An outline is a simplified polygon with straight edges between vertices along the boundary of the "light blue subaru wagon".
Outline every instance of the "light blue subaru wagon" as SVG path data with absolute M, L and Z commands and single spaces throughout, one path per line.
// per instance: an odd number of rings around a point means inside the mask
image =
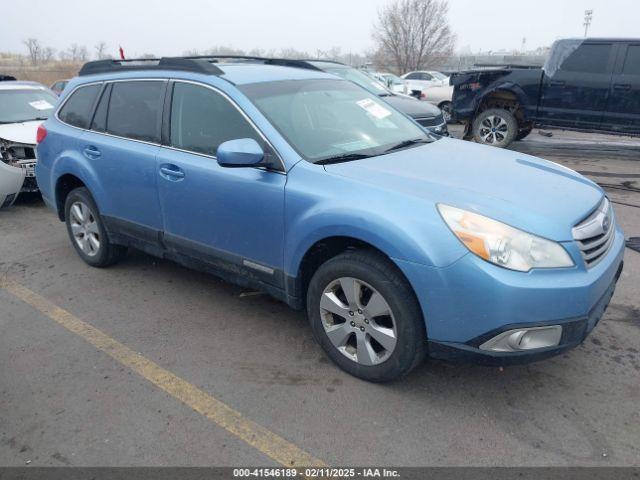
M 623 266 L 624 239 L 609 201 L 599 186 L 565 167 L 526 155 L 434 136 L 378 97 L 356 85 L 326 73 L 296 67 L 295 62 L 269 59 L 184 58 L 138 61 L 103 61 L 87 63 L 65 90 L 58 107 L 38 132 L 37 180 L 46 202 L 66 224 L 72 245 L 86 264 L 103 268 L 121 259 L 129 247 L 212 273 L 243 286 L 260 289 L 298 309 L 305 309 L 314 335 L 328 356 L 345 371 L 369 381 L 384 382 L 405 375 L 426 356 L 496 365 L 530 362 L 555 355 L 580 344 L 600 320 L 611 298 Z

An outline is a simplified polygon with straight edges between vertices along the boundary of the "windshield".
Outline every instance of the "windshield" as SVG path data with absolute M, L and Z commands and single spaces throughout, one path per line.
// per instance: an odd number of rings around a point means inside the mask
M 44 120 L 52 113 L 57 100 L 55 96 L 44 90 L 27 89 L 23 90 L 11 90 L 0 90 L 0 123 L 16 123 L 37 120 Z
M 350 82 L 335 80 L 306 80 L 302 81 L 281 81 L 246 85 L 240 88 L 298 152 L 304 158 L 312 162 L 319 162 L 347 155 L 351 157 L 380 155 L 404 142 L 428 142 L 433 140 L 417 125 L 374 95 Z
M 391 93 L 382 82 L 357 69 L 348 67 L 340 66 L 335 67 L 318 64 L 317 66 L 327 73 L 331 73 L 344 79 L 353 82 L 369 91 L 377 95 L 387 95 Z
M 433 71 L 434 72 L 429 72 L 432 76 L 439 80 L 444 80 L 448 78 L 447 76 L 439 72 Z

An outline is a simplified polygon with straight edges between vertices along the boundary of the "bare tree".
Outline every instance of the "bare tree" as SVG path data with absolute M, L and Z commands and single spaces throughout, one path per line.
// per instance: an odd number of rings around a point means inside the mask
M 94 48 L 96 52 L 96 57 L 98 60 L 102 60 L 108 58 L 108 56 L 106 52 L 107 48 L 107 43 L 103 41 L 99 41 L 94 47 Z
M 76 63 L 86 62 L 88 58 L 87 48 L 74 43 L 69 47 L 66 51 L 60 52 L 59 56 L 61 61 L 68 61 Z
M 449 26 L 447 17 L 448 9 L 448 0 L 396 0 L 379 11 L 373 36 L 376 42 L 378 49 L 376 56 L 376 62 L 399 73 L 420 69 L 437 62 L 451 55 L 455 44 L 455 35 Z
M 24 45 L 27 47 L 28 51 L 29 58 L 32 65 L 36 65 L 41 62 L 42 51 L 42 47 L 38 39 L 33 38 L 29 38 L 23 41 Z

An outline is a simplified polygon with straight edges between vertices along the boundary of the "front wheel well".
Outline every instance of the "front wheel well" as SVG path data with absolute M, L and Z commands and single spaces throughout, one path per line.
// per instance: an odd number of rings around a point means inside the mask
M 58 216 L 61 221 L 65 221 L 65 202 L 68 194 L 76 188 L 85 187 L 84 182 L 77 177 L 71 174 L 63 175 L 57 180 L 55 190 L 55 199 Z
M 305 254 L 300 264 L 297 281 L 297 296 L 303 300 L 306 296 L 308 287 L 311 279 L 320 266 L 329 260 L 349 250 L 363 250 L 373 252 L 383 257 L 398 270 L 399 274 L 409 283 L 403 273 L 390 258 L 390 257 L 381 250 L 367 242 L 352 237 L 338 236 L 323 239 L 315 243 Z

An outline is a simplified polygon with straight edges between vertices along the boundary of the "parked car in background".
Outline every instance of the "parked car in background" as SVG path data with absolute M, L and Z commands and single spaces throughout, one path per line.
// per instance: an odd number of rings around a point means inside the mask
M 408 85 L 404 80 L 397 76 L 391 73 L 385 72 L 372 72 L 365 69 L 365 72 L 373 76 L 384 84 L 392 91 L 396 93 L 407 95 L 409 94 L 409 90 Z
M 640 136 L 640 39 L 568 39 L 555 42 L 544 67 L 512 67 L 462 72 L 453 75 L 451 80 L 454 87 L 453 106 L 454 118 L 467 124 L 465 138 L 497 147 L 506 147 L 514 141 L 523 139 L 536 127 L 565 129 Z
M 50 88 L 56 95 L 60 96 L 67 84 L 68 84 L 69 80 L 59 80 L 54 83 Z
M 8 80 L 0 82 L 0 208 L 11 206 L 20 192 L 38 192 L 34 169 L 36 162 L 35 146 L 37 139 L 37 129 L 41 124 L 53 111 L 57 98 L 49 89 L 37 83 Z
M 406 95 L 395 93 L 390 90 L 378 80 L 369 74 L 354 68 L 337 62 L 320 60 L 303 61 L 312 67 L 338 76 L 353 82 L 382 98 L 395 108 L 408 115 L 429 131 L 438 135 L 448 136 L 449 134 L 446 121 L 443 114 L 439 109 L 418 101 L 411 97 Z
M 415 97 L 421 100 L 426 101 L 438 107 L 443 113 L 445 119 L 448 123 L 452 121 L 452 103 L 454 87 L 447 85 L 445 86 L 433 87 L 427 88 L 419 92 L 419 94 Z
M 306 309 L 312 332 L 328 356 L 345 371 L 372 382 L 390 381 L 408 373 L 427 356 L 499 365 L 530 362 L 559 354 L 582 343 L 603 316 L 622 271 L 625 240 L 606 194 L 598 185 L 563 166 L 525 155 L 431 135 L 375 94 L 351 82 L 317 70 L 251 63 L 225 63 L 217 59 L 168 58 L 151 61 L 102 61 L 86 64 L 64 93 L 57 111 L 39 129 L 37 176 L 45 201 L 66 225 L 71 244 L 86 264 L 103 268 L 122 259 L 128 246 L 210 272 L 247 287 L 261 289 L 297 309 Z
M 414 71 L 406 74 L 401 77 L 403 79 L 407 82 L 409 92 L 414 94 L 422 91 L 428 88 L 444 86 L 449 84 L 449 78 L 439 72 L 433 71 Z

